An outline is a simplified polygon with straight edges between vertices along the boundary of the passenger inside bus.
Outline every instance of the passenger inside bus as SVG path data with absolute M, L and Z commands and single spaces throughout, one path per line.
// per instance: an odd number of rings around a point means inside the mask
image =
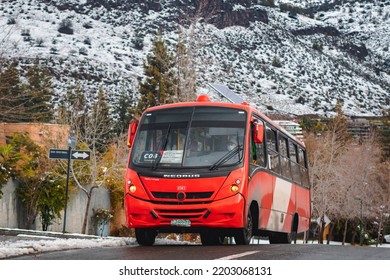
M 189 147 L 187 156 L 195 156 L 199 155 L 199 154 L 202 150 L 202 143 L 200 141 L 192 140 L 190 144 L 190 149 Z

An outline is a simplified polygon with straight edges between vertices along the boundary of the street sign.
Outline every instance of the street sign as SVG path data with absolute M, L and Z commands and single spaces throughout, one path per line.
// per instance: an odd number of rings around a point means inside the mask
M 327 215 L 324 215 L 323 221 L 324 220 L 325 227 L 330 224 L 331 221 Z M 322 227 L 322 220 L 320 216 L 316 221 L 318 225 Z
M 52 159 L 69 159 L 69 150 L 61 149 L 50 149 L 49 152 L 49 158 Z M 71 155 L 71 160 L 90 160 L 90 151 L 76 150 L 72 150 L 70 151 Z
M 90 151 L 72 150 L 71 153 L 71 159 L 74 160 L 90 160 Z
M 52 159 L 67 159 L 69 158 L 69 154 L 67 149 L 50 149 L 49 152 L 49 158 Z

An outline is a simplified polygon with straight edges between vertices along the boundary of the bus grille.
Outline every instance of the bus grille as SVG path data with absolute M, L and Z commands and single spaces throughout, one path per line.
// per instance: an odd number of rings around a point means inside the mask
M 186 192 L 185 195 L 186 195 L 186 199 L 205 199 L 210 198 L 213 194 L 213 192 Z M 177 192 L 152 192 L 152 194 L 155 198 L 160 199 L 177 199 Z
M 155 209 L 156 213 L 161 217 L 163 218 L 174 219 L 184 219 L 199 218 L 201 217 L 206 213 L 207 209 L 201 209 L 177 210 L 157 209 Z

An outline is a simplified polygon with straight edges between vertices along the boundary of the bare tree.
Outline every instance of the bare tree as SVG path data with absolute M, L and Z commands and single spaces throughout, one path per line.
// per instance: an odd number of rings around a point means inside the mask
M 378 194 L 377 189 L 378 185 L 374 179 L 377 164 L 380 159 L 380 150 L 375 140 L 374 135 L 360 144 L 356 141 L 351 143 L 340 156 L 339 167 L 337 174 L 338 179 L 342 185 L 341 198 L 343 204 L 339 205 L 344 207 L 340 207 L 340 218 L 345 219 L 344 235 L 343 240 L 346 238 L 347 226 L 348 220 L 355 219 L 359 220 L 361 225 L 363 225 L 363 218 L 371 218 L 373 213 L 370 210 L 370 208 L 375 208 L 375 204 L 378 203 Z
M 335 141 L 335 137 L 332 132 L 328 132 L 320 137 L 313 136 L 309 137 L 306 142 L 309 151 L 310 159 L 309 158 L 310 166 L 310 178 L 313 186 L 312 191 L 313 211 L 313 215 L 319 217 L 322 222 L 320 226 L 319 241 L 322 242 L 324 224 L 323 223 L 326 215 L 333 216 L 338 211 L 338 207 L 334 204 L 340 199 L 340 189 L 339 189 L 341 182 L 337 181 L 335 174 L 338 166 L 338 162 L 334 152 L 341 149 L 341 144 Z
M 381 162 L 381 150 L 377 143 L 374 135 L 364 141 L 346 141 L 347 138 L 340 137 L 334 128 L 321 135 L 321 137 L 310 135 L 306 142 L 310 156 L 309 160 L 311 167 L 311 178 L 313 186 L 312 198 L 313 202 L 313 215 L 321 218 L 326 214 L 333 222 L 344 221 L 343 240 L 345 244 L 348 225 L 349 221 L 359 221 L 360 232 L 355 231 L 353 236 L 359 234 L 362 239 L 364 221 L 373 221 L 378 228 L 378 234 L 382 227 L 385 215 L 389 210 L 389 167 L 385 163 Z M 323 226 L 322 224 L 319 238 L 322 243 L 322 232 Z M 332 234 L 333 224 L 329 233 Z
M 196 96 L 195 94 L 196 88 L 196 74 L 195 63 L 193 55 L 192 47 L 189 43 L 194 41 L 194 28 L 193 23 L 187 31 L 182 28 L 179 31 L 179 38 L 177 46 L 175 60 L 177 81 L 176 82 L 176 94 L 178 102 L 189 101 L 194 101 Z
M 69 92 L 69 96 L 71 96 L 72 100 L 68 100 L 70 108 L 67 108 L 69 114 L 63 113 L 65 119 L 75 131 L 78 144 L 77 149 L 88 149 L 91 154 L 90 161 L 71 162 L 72 176 L 77 187 L 87 196 L 87 200 L 81 233 L 85 234 L 87 227 L 91 200 L 94 189 L 104 186 L 104 180 L 99 179 L 100 166 L 100 162 L 104 155 L 110 142 L 111 122 L 109 114 L 109 108 L 105 99 L 104 91 L 100 87 L 96 100 L 92 105 L 92 108 L 89 110 L 85 100 L 84 93 L 80 87 L 76 87 L 75 92 Z
M 332 119 L 327 130 L 321 136 L 312 134 L 307 137 L 306 143 L 308 151 L 310 168 L 310 179 L 313 187 L 312 190 L 313 214 L 319 217 L 321 223 L 319 226 L 319 242 L 323 244 L 323 232 L 325 224 L 325 215 L 332 215 L 334 216 L 338 209 L 334 202 L 338 200 L 339 196 L 339 190 L 340 182 L 338 182 L 335 175 L 339 164 L 338 158 L 343 152 L 349 140 L 349 135 L 347 132 L 347 124 L 343 113 L 341 110 L 341 104 L 339 103 L 337 107 L 337 113 L 336 117 Z

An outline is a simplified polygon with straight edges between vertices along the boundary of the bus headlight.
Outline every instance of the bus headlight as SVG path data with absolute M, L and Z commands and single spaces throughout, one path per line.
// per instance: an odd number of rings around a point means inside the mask
M 133 184 L 131 180 L 128 180 L 127 183 L 129 192 L 131 193 L 135 193 L 137 189 L 138 188 L 134 185 Z
M 240 187 L 234 184 L 230 186 L 230 190 L 234 193 L 238 192 L 239 188 Z
M 135 193 L 137 189 L 135 185 L 131 185 L 129 186 L 129 190 L 131 193 Z

